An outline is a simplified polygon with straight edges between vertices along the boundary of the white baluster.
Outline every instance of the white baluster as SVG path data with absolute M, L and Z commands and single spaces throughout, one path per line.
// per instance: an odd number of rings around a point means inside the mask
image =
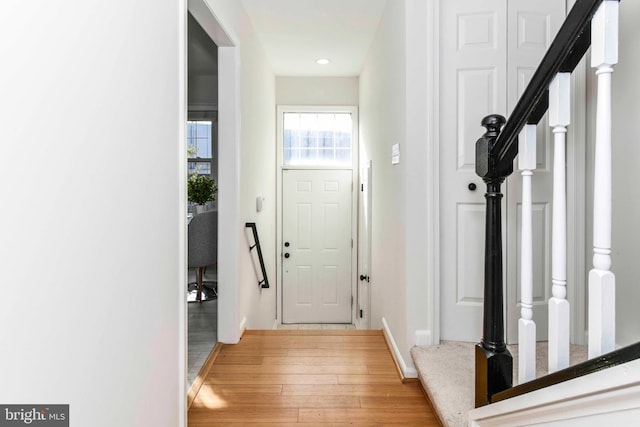
M 519 367 L 519 384 L 535 379 L 536 373 L 536 325 L 533 319 L 533 234 L 532 211 L 532 188 L 531 183 L 533 171 L 536 167 L 536 125 L 525 125 L 519 136 L 518 166 L 521 171 L 522 179 L 522 220 L 521 243 L 521 259 L 520 263 L 521 275 L 521 317 L 519 321 L 518 351 L 519 355 L 518 363 Z
M 611 203 L 612 186 L 611 182 L 611 77 L 613 70 L 612 66 L 618 62 L 618 1 L 604 1 L 592 19 L 592 33 L 591 66 L 597 69 L 596 73 L 598 82 L 597 101 L 595 155 L 594 182 L 594 227 L 593 242 L 594 246 L 593 267 L 589 274 L 589 359 L 615 350 L 615 275 L 610 271 L 611 263 L 611 226 L 612 222 Z
M 570 73 L 558 73 L 551 84 L 549 90 L 549 124 L 553 128 L 554 138 L 553 198 L 552 233 L 552 297 L 549 301 L 549 373 L 565 368 L 569 365 L 570 309 L 567 299 L 566 262 L 567 257 L 566 252 L 567 233 L 566 222 L 566 141 L 567 126 L 570 122 Z

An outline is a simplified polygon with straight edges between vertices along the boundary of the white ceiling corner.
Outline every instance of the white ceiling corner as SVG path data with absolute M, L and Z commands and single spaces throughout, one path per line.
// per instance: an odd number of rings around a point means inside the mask
M 356 76 L 360 73 L 381 18 L 386 0 L 242 0 L 243 5 L 259 38 L 276 75 L 281 76 Z M 330 58 L 330 64 L 322 66 L 315 63 L 318 58 Z

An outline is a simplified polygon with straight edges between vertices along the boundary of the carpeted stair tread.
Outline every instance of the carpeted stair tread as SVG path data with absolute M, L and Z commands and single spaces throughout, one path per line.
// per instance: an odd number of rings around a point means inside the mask
M 444 425 L 448 427 L 467 426 L 467 416 L 468 411 L 474 408 L 475 372 L 474 362 L 475 352 L 475 343 L 444 341 L 440 345 L 419 347 L 415 347 L 410 350 L 420 379 Z M 537 342 L 537 351 L 536 366 L 537 378 L 547 374 L 547 342 Z M 571 366 L 587 359 L 587 346 L 572 345 L 570 350 L 571 356 Z M 518 355 L 517 345 L 508 345 L 509 350 L 513 356 L 514 374 L 514 385 L 517 384 L 518 372 Z

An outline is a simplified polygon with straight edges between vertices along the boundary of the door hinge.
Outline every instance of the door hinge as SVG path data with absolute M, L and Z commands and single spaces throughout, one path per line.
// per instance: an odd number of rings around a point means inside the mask
M 360 318 L 363 318 L 363 310 L 361 309 L 359 310 Z
M 351 242 L 351 247 L 353 250 L 354 245 L 354 241 L 352 237 Z
M 361 185 L 361 192 L 365 191 L 364 190 L 364 187 L 362 183 Z
M 352 295 L 351 300 L 351 307 L 353 307 L 353 301 L 354 303 L 353 297 Z

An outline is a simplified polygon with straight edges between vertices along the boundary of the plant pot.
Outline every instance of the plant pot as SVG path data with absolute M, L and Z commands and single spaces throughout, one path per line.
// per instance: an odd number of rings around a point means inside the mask
M 204 205 L 198 204 L 193 206 L 193 210 L 194 216 L 204 212 L 206 211 L 206 206 Z

